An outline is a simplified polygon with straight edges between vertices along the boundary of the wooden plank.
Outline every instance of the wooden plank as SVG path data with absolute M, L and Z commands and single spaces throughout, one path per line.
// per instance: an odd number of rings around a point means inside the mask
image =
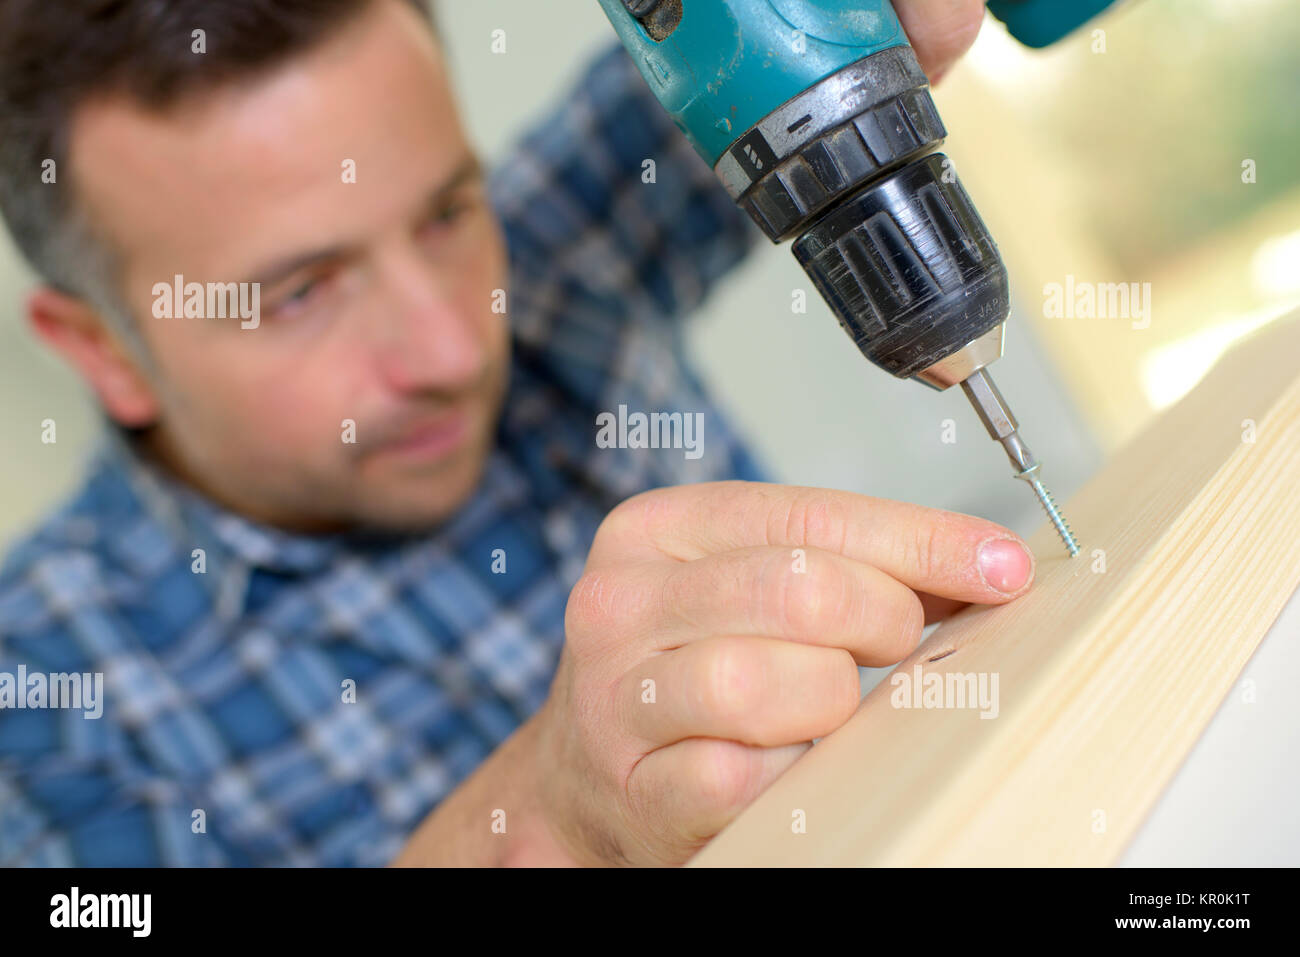
M 1265 632 L 1300 583 L 1300 312 L 1237 344 L 1193 391 L 1130 443 L 1069 503 L 1066 512 L 1082 543 L 1081 555 L 1070 560 L 1047 525 L 1029 540 L 1038 559 L 1036 585 L 1028 595 L 1004 607 L 968 608 L 943 625 L 868 696 L 852 719 L 813 748 L 693 860 L 692 865 L 1107 865 L 1121 852 L 1215 711 Z M 979 708 L 896 707 L 899 697 L 919 673 L 924 682 L 974 674 L 997 680 L 997 717 L 981 718 Z

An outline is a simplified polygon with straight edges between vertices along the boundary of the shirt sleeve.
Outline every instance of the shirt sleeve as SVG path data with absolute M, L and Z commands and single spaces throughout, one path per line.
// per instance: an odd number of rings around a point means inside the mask
M 512 270 L 508 310 L 516 339 L 562 360 L 601 369 L 614 358 L 624 323 L 674 321 L 697 308 L 724 275 L 741 261 L 763 235 L 734 201 L 660 105 L 622 46 L 616 43 L 589 63 L 556 110 L 528 130 L 517 146 L 489 176 L 489 191 L 505 233 Z

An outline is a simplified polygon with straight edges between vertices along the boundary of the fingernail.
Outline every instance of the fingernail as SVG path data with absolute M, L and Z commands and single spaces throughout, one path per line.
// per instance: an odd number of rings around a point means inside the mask
M 1002 539 L 987 542 L 981 546 L 978 557 L 979 570 L 987 585 L 1004 594 L 1013 593 L 1023 587 L 1029 577 L 1032 565 L 1030 557 L 1025 549 L 1018 543 L 1011 540 Z

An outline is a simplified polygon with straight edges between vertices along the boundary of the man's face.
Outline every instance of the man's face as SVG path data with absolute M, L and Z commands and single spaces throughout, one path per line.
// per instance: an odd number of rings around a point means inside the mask
M 466 500 L 482 474 L 508 376 L 508 335 L 500 304 L 506 280 L 504 245 L 458 119 L 440 50 L 426 25 L 399 0 L 380 0 L 323 44 L 265 75 L 204 91 L 160 117 L 120 99 L 89 104 L 73 120 L 72 171 L 90 212 L 119 255 L 122 288 L 157 368 L 147 376 L 159 411 L 152 446 L 170 467 L 221 502 L 261 521 L 319 531 L 355 525 L 411 530 L 438 522 Z M 243 329 L 239 318 L 156 318 L 156 283 L 172 284 L 177 273 L 187 282 L 260 282 L 260 323 Z

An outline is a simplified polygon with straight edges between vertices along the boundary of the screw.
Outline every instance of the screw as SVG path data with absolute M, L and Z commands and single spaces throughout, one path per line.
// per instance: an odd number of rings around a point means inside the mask
M 1039 466 L 1036 462 L 1033 466 L 1017 473 L 1016 477 L 1030 483 L 1046 513 L 1072 557 L 1078 554 L 1079 546 L 1068 524 L 1060 513 L 1050 493 L 1035 473 Z

